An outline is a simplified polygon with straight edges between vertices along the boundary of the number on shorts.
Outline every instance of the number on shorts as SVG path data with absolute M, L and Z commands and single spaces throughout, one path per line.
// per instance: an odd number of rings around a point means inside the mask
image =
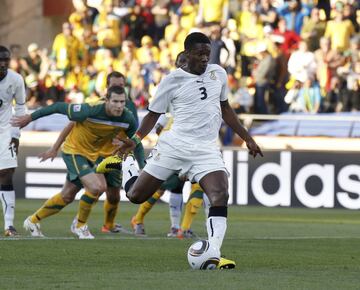
M 10 153 L 11 153 L 11 157 L 14 158 L 15 156 L 15 152 L 13 144 L 12 143 L 9 147 Z

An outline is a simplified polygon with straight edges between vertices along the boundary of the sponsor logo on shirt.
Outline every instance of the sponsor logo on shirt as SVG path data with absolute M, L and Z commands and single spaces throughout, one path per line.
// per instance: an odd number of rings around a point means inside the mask
M 214 71 L 211 71 L 210 74 L 210 79 L 212 80 L 216 80 L 217 78 Z
M 73 106 L 73 111 L 76 112 L 80 112 L 81 110 L 81 104 L 78 104 Z

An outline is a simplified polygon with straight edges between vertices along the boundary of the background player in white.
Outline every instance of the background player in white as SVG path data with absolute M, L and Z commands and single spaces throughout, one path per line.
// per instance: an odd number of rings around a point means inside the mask
M 119 147 L 120 152 L 126 153 L 133 149 L 138 142 L 150 132 L 161 114 L 165 113 L 170 104 L 173 109 L 174 122 L 170 130 L 161 134 L 156 145 L 141 174 L 137 177 L 137 173 L 131 155 L 123 161 L 123 177 L 124 187 L 130 200 L 135 203 L 141 203 L 148 199 L 157 188 L 173 173 L 186 174 L 190 181 L 194 181 L 199 183 L 209 198 L 211 205 L 207 222 L 208 237 L 210 244 L 220 250 L 227 227 L 228 175 L 217 141 L 222 119 L 245 141 L 251 155 L 255 156 L 262 153 L 259 147 L 244 127 L 240 123 L 238 118 L 230 106 L 227 99 L 228 90 L 227 83 L 227 76 L 225 70 L 216 64 L 208 64 L 210 53 L 210 41 L 207 36 L 199 32 L 188 34 L 184 43 L 187 60 L 186 66 L 176 69 L 164 78 L 160 83 L 153 101 L 149 106 L 149 112 L 143 120 L 140 127 L 131 140 L 123 140 Z M 218 268 L 234 268 L 236 262 L 221 258 Z
M 9 68 L 10 56 L 10 52 L 5 46 L 0 46 L 0 197 L 3 209 L 4 219 L 5 236 L 13 236 L 17 235 L 16 229 L 14 227 L 15 195 L 12 178 L 16 167 L 17 167 L 17 154 L 18 150 L 20 133 L 19 128 L 12 127 L 10 124 L 10 120 L 12 116 L 13 103 L 15 98 L 15 115 L 20 116 L 25 114 L 25 91 L 23 78 L 17 73 Z

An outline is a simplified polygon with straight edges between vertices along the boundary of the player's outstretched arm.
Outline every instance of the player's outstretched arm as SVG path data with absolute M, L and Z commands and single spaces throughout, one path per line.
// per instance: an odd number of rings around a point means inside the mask
M 69 120 L 75 121 L 79 121 L 79 122 L 83 121 L 94 112 L 97 113 L 87 104 L 70 104 L 63 102 L 58 102 L 48 106 L 37 110 L 30 115 L 26 115 L 21 117 L 13 117 L 10 122 L 12 126 L 21 128 L 25 126 L 32 121 L 50 115 L 57 113 L 65 115 L 69 118 Z M 94 108 L 96 107 L 91 107 Z
M 57 155 L 59 149 L 66 138 L 74 126 L 75 124 L 75 122 L 70 122 L 61 132 L 53 146 L 46 151 L 39 154 L 38 157 L 40 158 L 40 162 L 43 162 L 48 159 L 49 159 L 50 157 L 52 162 Z
M 251 155 L 255 158 L 258 153 L 260 156 L 264 156 L 260 148 L 248 132 L 241 124 L 236 114 L 229 104 L 228 101 L 221 102 L 222 117 L 226 124 L 245 141 Z

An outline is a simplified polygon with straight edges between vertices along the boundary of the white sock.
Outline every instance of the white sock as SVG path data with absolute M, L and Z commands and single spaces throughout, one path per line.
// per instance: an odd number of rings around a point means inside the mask
M 179 229 L 180 227 L 180 222 L 182 210 L 183 198 L 182 194 L 179 194 L 173 193 L 171 191 L 170 196 L 169 205 L 169 209 L 171 225 L 172 228 L 175 228 Z
M 212 216 L 207 219 L 207 230 L 209 243 L 220 251 L 225 234 L 227 227 L 227 218 L 222 216 Z
M 129 155 L 122 163 L 122 187 L 127 191 L 134 182 L 139 175 L 139 170 L 136 164 L 136 162 L 133 156 Z M 131 184 L 127 183 L 130 181 Z
M 0 190 L 0 198 L 2 203 L 4 218 L 4 227 L 6 230 L 9 226 L 13 226 L 15 211 L 15 192 L 14 190 L 10 191 L 6 191 L 2 190 L 1 192 Z

